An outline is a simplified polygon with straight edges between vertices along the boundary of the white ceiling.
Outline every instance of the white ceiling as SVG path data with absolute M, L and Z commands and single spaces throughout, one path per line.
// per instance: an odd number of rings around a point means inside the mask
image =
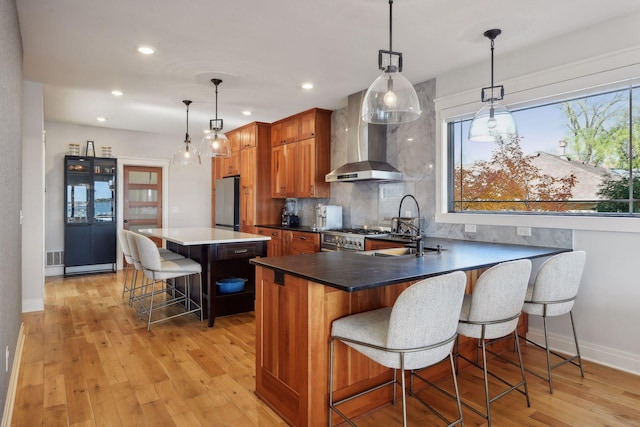
M 377 51 L 388 48 L 388 0 L 92 0 L 16 0 L 23 42 L 25 80 L 44 83 L 45 120 L 123 129 L 172 134 L 181 139 L 185 128 L 185 108 L 181 100 L 190 98 L 190 133 L 194 139 L 214 115 L 214 88 L 210 78 L 220 78 L 218 115 L 229 130 L 252 121 L 272 122 L 312 107 L 335 109 L 345 107 L 347 95 L 365 89 L 377 76 Z M 450 70 L 476 63 L 483 64 L 482 73 L 488 69 L 489 43 L 482 33 L 489 28 L 501 28 L 503 33 L 496 41 L 496 69 L 500 55 L 640 10 L 639 0 L 448 0 L 395 0 L 393 8 L 393 49 L 404 54 L 404 75 L 415 84 Z M 135 51 L 139 45 L 153 46 L 157 53 L 146 57 Z M 313 91 L 303 91 L 300 84 L 309 81 L 315 84 Z M 126 93 L 120 98 L 110 94 L 114 88 Z M 245 108 L 254 112 L 250 118 L 240 114 Z M 97 116 L 107 117 L 107 123 L 97 123 Z

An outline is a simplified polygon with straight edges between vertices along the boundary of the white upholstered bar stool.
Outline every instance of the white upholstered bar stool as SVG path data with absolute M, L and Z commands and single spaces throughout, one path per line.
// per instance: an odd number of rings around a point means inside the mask
M 466 284 L 466 275 L 460 271 L 426 279 L 411 286 L 400 294 L 393 306 L 347 316 L 333 321 L 330 344 L 329 395 L 329 425 L 332 425 L 332 412 L 336 412 L 351 425 L 356 425 L 336 406 L 388 385 L 393 385 L 395 403 L 398 369 L 401 380 L 403 420 L 403 425 L 407 426 L 406 403 L 406 392 L 413 396 L 427 408 L 451 426 L 463 423 L 461 405 L 454 370 L 452 351 L 456 335 L 457 324 Z M 334 402 L 333 395 L 334 347 L 337 340 L 342 342 L 383 366 L 394 369 L 394 379 L 347 398 Z M 437 364 L 448 357 L 450 363 L 458 413 L 458 418 L 451 422 L 405 386 L 405 371 L 420 369 Z
M 578 291 L 586 259 L 586 253 L 582 251 L 574 251 L 553 256 L 544 262 L 539 269 L 534 282 L 528 287 L 522 312 L 532 315 L 541 316 L 543 320 L 544 332 L 544 347 L 526 338 L 527 342 L 531 343 L 546 351 L 547 373 L 546 377 L 527 369 L 532 374 L 548 382 L 550 393 L 553 393 L 552 370 L 565 364 L 570 363 L 578 367 L 583 378 L 584 372 L 581 359 L 572 310 Z M 574 356 L 565 356 L 550 350 L 548 341 L 547 318 L 563 315 L 569 313 L 576 351 Z M 551 364 L 550 353 L 563 360 L 555 364 Z
M 130 249 L 127 237 L 127 230 L 122 229 L 118 231 L 118 238 L 123 255 L 125 259 L 125 273 L 123 281 L 123 285 L 122 298 L 124 298 L 125 293 L 129 292 L 129 300 L 131 303 L 131 294 L 133 290 L 135 283 L 135 270 L 131 272 L 131 276 L 130 283 L 127 281 L 128 277 L 129 271 L 133 265 L 134 261 L 131 255 Z
M 465 295 L 457 331 L 459 335 L 478 339 L 482 355 L 482 366 L 459 354 L 455 355 L 466 360 L 473 365 L 483 370 L 484 376 L 485 399 L 486 413 L 481 412 L 473 406 L 463 401 L 462 404 L 489 421 L 487 425 L 491 426 L 491 403 L 512 391 L 517 391 L 524 395 L 529 408 L 530 403 L 517 332 L 517 326 L 524 302 L 526 292 L 531 271 L 531 262 L 526 259 L 502 263 L 492 267 L 481 274 L 474 286 L 472 293 Z M 492 373 L 487 369 L 486 345 L 485 341 L 504 337 L 513 333 L 520 367 L 521 379 L 517 384 L 512 384 Z M 489 392 L 489 374 L 509 387 L 505 390 L 491 398 Z
M 144 285 L 138 286 L 138 273 L 143 271 L 137 246 L 136 236 L 138 233 L 122 229 L 123 233 L 126 237 L 126 241 L 128 244 L 128 249 L 130 258 L 134 267 L 129 293 L 129 305 L 133 305 L 133 302 L 137 300 L 138 294 L 137 296 L 136 291 L 141 292 L 141 287 Z M 173 260 L 184 259 L 185 257 L 179 254 L 160 247 L 159 252 L 163 260 Z M 123 298 L 125 292 L 123 290 Z
M 173 260 L 163 260 L 155 243 L 146 236 L 135 234 L 137 248 L 144 274 L 148 281 L 144 292 L 139 298 L 142 305 L 142 310 L 148 314 L 148 331 L 151 324 L 189 314 L 199 312 L 201 322 L 203 318 L 203 312 L 202 305 L 203 301 L 202 284 L 202 266 L 197 262 L 188 258 Z M 180 303 L 186 310 L 152 320 L 153 312 Z M 191 296 L 189 279 L 190 275 L 198 275 L 198 302 L 192 301 Z M 186 278 L 184 289 L 175 286 L 175 279 L 171 285 L 167 280 L 181 278 Z M 155 297 L 159 295 L 163 296 L 160 301 L 155 301 Z M 160 288 L 156 287 L 157 282 L 161 284 Z

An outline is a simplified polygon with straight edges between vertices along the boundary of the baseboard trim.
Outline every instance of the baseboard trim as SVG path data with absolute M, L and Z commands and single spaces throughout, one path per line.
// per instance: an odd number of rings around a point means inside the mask
M 586 360 L 636 375 L 640 375 L 640 355 L 622 351 L 608 347 L 586 342 L 579 337 L 579 344 L 582 358 Z M 575 346 L 572 337 L 549 333 L 550 348 L 561 353 L 575 354 Z M 543 329 L 536 329 L 530 328 L 526 335 L 528 339 L 537 343 L 544 343 L 544 333 Z
M 2 427 L 7 427 L 11 425 L 13 411 L 17 389 L 20 367 L 25 338 L 24 331 L 24 324 L 22 323 L 20 327 L 18 338 L 14 355 L 9 385 L 5 402 L 3 416 L 1 424 Z

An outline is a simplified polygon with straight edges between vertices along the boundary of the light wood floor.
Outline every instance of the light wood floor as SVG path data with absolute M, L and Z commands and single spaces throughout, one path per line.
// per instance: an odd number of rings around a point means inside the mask
M 254 362 L 255 324 L 253 313 L 217 319 L 215 327 L 210 329 L 193 318 L 184 318 L 153 325 L 151 332 L 121 297 L 121 274 L 104 274 L 67 279 L 59 278 L 47 279 L 45 286 L 45 312 L 24 314 L 26 337 L 12 422 L 11 426 L 139 426 L 273 426 L 284 425 L 281 419 L 253 394 L 255 381 Z M 555 371 L 554 394 L 550 396 L 545 382 L 528 375 L 532 405 L 527 409 L 523 396 L 513 392 L 492 405 L 494 426 L 640 426 L 640 378 L 585 361 L 586 378 L 580 378 L 578 368 L 567 366 Z M 482 391 L 481 372 L 472 367 L 460 372 L 459 381 L 463 398 L 481 402 Z M 401 425 L 400 404 L 390 405 L 358 420 L 360 426 Z M 409 398 L 409 424 L 418 426 L 443 425 Z M 544 366 L 544 353 L 526 344 L 523 350 L 526 366 L 534 368 Z M 465 409 L 465 425 L 470 426 L 486 425 L 485 420 Z M 498 361 L 490 361 L 490 367 L 509 376 L 515 368 Z M 431 399 L 437 407 L 451 405 L 438 397 Z

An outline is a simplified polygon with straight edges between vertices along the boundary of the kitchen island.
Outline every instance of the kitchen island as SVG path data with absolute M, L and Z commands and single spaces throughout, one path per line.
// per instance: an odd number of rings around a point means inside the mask
M 289 424 L 297 426 L 326 426 L 328 422 L 328 394 L 329 340 L 332 321 L 347 315 L 392 305 L 403 290 L 418 280 L 459 270 L 467 273 L 467 292 L 472 292 L 474 282 L 486 268 L 502 262 L 526 258 L 530 259 L 558 254 L 570 249 L 500 244 L 443 239 L 425 239 L 426 253 L 421 257 L 410 255 L 381 257 L 355 252 L 324 252 L 304 255 L 254 259 L 250 262 L 256 266 L 256 394 L 284 418 Z M 338 400 L 391 378 L 392 371 L 376 364 L 340 342 L 336 347 L 334 387 L 334 398 Z M 344 404 L 341 409 L 350 417 L 368 412 L 391 401 L 391 387 L 386 387 L 354 401 Z M 460 353 L 475 355 L 475 340 L 460 338 Z M 439 365 L 428 370 L 428 375 L 435 380 L 448 371 Z M 519 333 L 526 333 L 526 316 L 520 316 Z M 501 345 L 505 349 L 511 344 L 505 340 Z
M 249 264 L 249 260 L 255 257 L 266 256 L 267 251 L 266 246 L 269 237 L 217 228 L 199 227 L 178 227 L 176 228 L 154 228 L 138 230 L 142 234 L 166 240 L 168 249 L 179 253 L 200 263 L 202 267 L 203 291 L 205 301 L 203 305 L 206 309 L 204 315 L 208 320 L 208 326 L 212 327 L 217 316 L 227 315 L 254 310 L 255 292 L 255 268 Z M 245 287 L 242 291 L 224 294 L 219 292 L 216 286 L 217 281 L 233 277 L 247 279 Z M 191 296 L 199 304 L 199 295 L 192 280 L 191 285 Z

